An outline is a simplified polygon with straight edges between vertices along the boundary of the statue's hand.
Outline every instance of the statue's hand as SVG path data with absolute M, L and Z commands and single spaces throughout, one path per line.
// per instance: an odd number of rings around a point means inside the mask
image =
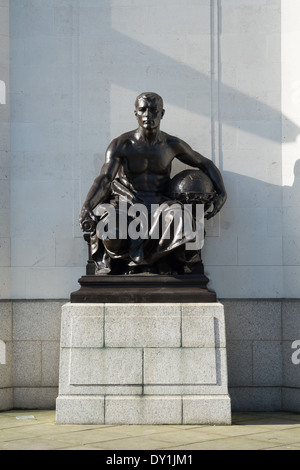
M 87 207 L 83 206 L 79 218 L 79 223 L 80 227 L 83 232 L 91 232 L 95 231 L 96 223 L 96 219 L 94 215 Z
M 214 207 L 212 211 L 207 213 L 204 217 L 208 220 L 216 215 L 221 209 L 225 203 L 227 198 L 227 194 L 225 193 L 219 193 L 221 194 L 216 194 L 216 195 L 211 202 L 211 203 Z

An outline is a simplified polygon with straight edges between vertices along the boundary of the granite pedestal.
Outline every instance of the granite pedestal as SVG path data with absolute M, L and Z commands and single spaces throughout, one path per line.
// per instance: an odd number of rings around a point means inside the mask
M 62 308 L 61 349 L 59 387 L 56 414 L 57 424 L 231 424 L 230 398 L 228 394 L 224 312 L 223 305 L 217 302 L 205 303 L 93 303 L 67 303 Z

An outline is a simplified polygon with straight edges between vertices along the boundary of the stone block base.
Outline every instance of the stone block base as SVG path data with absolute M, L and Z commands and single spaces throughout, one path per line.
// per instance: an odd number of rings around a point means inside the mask
M 230 424 L 231 420 L 230 399 L 228 394 L 224 312 L 221 303 L 120 304 L 65 304 L 62 309 L 61 349 L 60 364 L 59 395 L 56 402 L 57 424 Z
M 151 425 L 174 424 L 231 424 L 231 413 L 230 400 L 228 395 L 212 396 L 150 396 L 101 396 L 97 397 L 85 395 L 87 396 L 61 396 L 57 398 L 57 424 L 103 424 L 118 425 L 129 424 L 136 425 L 147 424 Z

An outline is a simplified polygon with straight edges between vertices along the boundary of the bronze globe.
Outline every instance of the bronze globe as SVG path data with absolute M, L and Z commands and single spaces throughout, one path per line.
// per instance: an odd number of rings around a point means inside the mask
M 188 169 L 176 174 L 171 180 L 169 186 L 169 196 L 183 203 L 191 203 L 195 202 L 205 204 L 207 209 L 216 193 L 214 186 L 210 178 L 200 169 Z

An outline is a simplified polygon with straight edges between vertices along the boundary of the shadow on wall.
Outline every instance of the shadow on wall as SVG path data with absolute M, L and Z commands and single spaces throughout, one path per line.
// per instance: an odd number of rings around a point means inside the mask
M 181 109 L 193 112 L 190 134 L 199 133 L 199 117 L 204 115 L 209 123 L 212 118 L 211 92 L 220 89 L 220 115 L 215 117 L 221 120 L 222 125 L 244 130 L 250 137 L 257 136 L 280 147 L 282 139 L 281 124 L 283 120 L 289 131 L 286 142 L 295 142 L 300 129 L 277 109 L 234 88 L 222 83 L 222 55 L 219 59 L 219 74 L 211 77 L 210 73 L 215 57 L 211 58 L 209 9 L 206 10 L 208 20 L 197 18 L 198 31 L 188 29 L 189 23 L 196 25 L 188 8 L 184 18 L 176 18 L 176 10 L 169 16 L 159 17 L 161 6 L 149 6 L 149 23 L 137 21 L 140 13 L 146 13 L 144 8 L 123 8 L 122 33 L 116 30 L 112 8 L 115 3 L 108 0 L 97 2 L 89 0 L 73 1 L 68 14 L 72 11 L 74 21 L 68 34 L 54 37 L 51 17 L 36 15 L 36 9 L 28 7 L 21 12 L 23 2 L 11 1 L 11 30 L 13 51 L 23 41 L 30 40 L 26 45 L 26 64 L 21 53 L 16 55 L 11 68 L 12 96 L 36 98 L 33 84 L 38 73 L 48 95 L 55 89 L 56 94 L 63 95 L 64 85 L 72 97 L 72 122 L 61 113 L 55 122 L 57 130 L 61 121 L 68 121 L 66 126 L 61 126 L 58 140 L 54 134 L 48 140 L 56 152 L 63 140 L 65 152 L 71 154 L 78 153 L 77 161 L 73 161 L 74 173 L 80 182 L 80 191 L 76 185 L 74 192 L 82 191 L 84 197 L 100 167 L 100 157 L 103 158 L 102 143 L 106 148 L 109 143 L 106 139 L 110 126 L 109 114 L 112 107 L 110 92 L 111 85 L 127 90 L 132 111 L 127 113 L 126 94 L 122 92 L 117 98 L 113 97 L 116 112 L 111 119 L 123 120 L 122 109 L 134 122 L 132 97 L 148 89 L 159 92 L 166 102 L 177 108 L 171 117 L 181 131 Z M 226 211 L 241 214 L 245 219 L 244 208 L 283 207 L 279 201 L 282 193 L 297 197 L 296 182 L 292 188 L 283 188 L 242 176 L 236 168 L 235 173 L 224 172 L 221 159 L 219 166 L 224 176 L 228 192 L 235 192 L 238 184 L 239 197 L 224 206 L 221 223 L 232 224 L 229 215 L 225 221 Z M 39 132 L 39 128 L 28 136 L 27 127 L 23 126 L 21 107 L 15 106 L 16 140 L 20 141 L 20 149 Z M 201 25 L 202 49 L 194 49 L 201 43 L 196 41 L 193 48 L 187 50 L 186 38 L 194 33 L 199 35 L 198 21 Z M 75 194 L 76 237 L 82 235 L 77 226 L 77 216 L 80 210 L 79 194 Z M 69 199 L 60 211 L 61 218 L 69 221 L 70 205 Z M 168 49 L 172 55 L 175 38 L 177 47 L 184 50 L 176 55 L 177 60 L 168 55 Z M 234 97 L 234 106 L 228 115 L 224 114 L 230 106 L 225 103 L 228 96 Z M 56 66 L 65 73 L 64 80 L 54 80 Z M 28 193 L 21 209 L 27 210 L 34 197 Z M 51 223 L 57 227 L 57 211 L 54 203 Z M 37 211 L 43 212 L 44 202 L 41 197 L 41 201 L 34 201 Z M 39 135 L 39 141 L 44 146 L 49 134 L 45 130 L 45 134 Z M 37 144 L 30 141 L 29 151 L 38 152 Z M 97 161 L 94 168 L 90 171 L 91 154 Z M 22 205 L 21 196 L 17 193 L 12 200 Z M 210 148 L 209 144 L 201 148 L 195 148 L 201 153 Z M 275 77 L 275 88 L 280 92 L 280 72 L 277 84 Z M 161 31 L 167 31 L 162 40 L 166 42 L 160 46 Z M 185 64 L 184 54 L 189 54 L 189 65 Z M 124 133 L 128 130 L 128 122 L 124 120 Z M 31 213 L 26 211 L 26 219 L 30 220 Z M 232 232 L 235 227 L 228 227 L 227 233 Z M 62 49 L 57 49 L 57 37 Z M 197 65 L 197 57 L 201 58 L 201 64 Z M 45 197 L 54 189 L 49 183 L 49 193 Z M 140 30 L 144 23 L 147 31 Z M 180 24 L 184 25 L 181 31 L 177 28 Z M 37 181 L 41 173 L 35 172 Z M 140 40 L 129 37 L 135 34 Z M 59 5 L 59 1 L 49 3 Z M 148 41 L 148 46 L 140 41 Z M 218 148 L 223 148 L 221 140 Z M 46 30 L 43 36 L 42 25 Z M 49 216 L 46 220 L 50 227 Z M 117 2 L 121 11 L 121 2 Z M 118 19 L 122 13 L 118 10 Z M 185 140 L 185 135 L 178 136 Z M 39 23 L 42 17 L 43 25 Z M 47 121 L 42 128 L 47 127 Z
M 228 199 L 221 212 L 220 221 L 221 238 L 207 235 L 202 254 L 206 273 L 211 281 L 211 288 L 217 292 L 219 298 L 299 298 L 300 284 L 300 158 L 294 164 L 294 180 L 291 186 L 270 183 L 257 179 L 231 172 L 223 172 L 224 181 L 229 193 Z
M 101 107 L 110 106 L 110 84 L 133 91 L 135 96 L 143 91 L 155 91 L 161 94 L 165 101 L 181 109 L 186 109 L 195 114 L 214 119 L 212 115 L 211 94 L 215 89 L 220 91 L 219 99 L 220 115 L 216 117 L 224 124 L 273 142 L 282 143 L 281 126 L 282 119 L 289 131 L 284 142 L 294 142 L 300 133 L 299 127 L 276 108 L 258 99 L 252 97 L 222 82 L 222 55 L 219 59 L 219 69 L 218 76 L 211 76 L 210 71 L 216 72 L 213 65 L 216 46 L 210 43 L 211 25 L 209 21 L 202 20 L 199 37 L 205 38 L 202 50 L 188 50 L 187 37 L 194 32 L 188 30 L 188 19 L 193 26 L 188 9 L 184 18 L 176 19 L 176 3 L 171 11 L 175 14 L 162 17 L 159 7 L 123 8 L 124 14 L 121 24 L 125 29 L 137 34 L 142 38 L 153 38 L 153 48 L 114 29 L 112 1 L 102 0 L 101 7 L 95 7 L 95 1 L 86 0 L 74 2 L 72 6 L 73 21 L 71 25 L 73 36 L 77 33 L 81 35 L 80 48 L 76 40 L 72 40 L 72 48 L 63 49 L 60 56 L 55 49 L 55 40 L 51 51 L 51 41 L 45 36 L 38 37 L 41 41 L 41 45 L 31 41 L 32 50 L 30 59 L 32 66 L 38 67 L 34 72 L 40 72 L 47 61 L 39 61 L 46 46 L 54 63 L 74 65 L 73 74 L 78 74 L 78 64 L 80 73 L 80 89 L 73 89 L 73 94 L 81 97 L 82 105 L 87 111 L 87 116 L 78 115 L 78 120 L 89 121 L 89 106 L 94 107 L 98 100 L 91 100 L 91 91 L 96 95 L 106 94 L 106 98 L 99 101 L 101 105 L 98 111 L 101 124 L 101 132 L 108 130 L 110 124 L 106 117 L 107 113 L 101 118 Z M 22 26 L 23 39 L 30 35 L 29 26 L 35 32 L 41 17 L 35 14 L 35 8 L 26 8 L 26 24 Z M 20 17 L 18 1 L 13 1 L 11 7 L 11 35 L 19 38 Z M 169 31 L 162 40 L 167 42 L 167 49 L 174 50 L 175 46 L 182 49 L 182 61 L 174 59 L 159 49 L 161 31 Z M 197 54 L 203 58 L 207 74 L 198 70 L 196 62 L 195 67 L 184 64 L 184 58 L 188 53 L 197 62 Z M 149 25 L 146 31 L 140 31 L 139 14 L 142 18 L 149 12 Z M 180 21 L 183 25 L 183 32 L 188 31 L 182 43 L 175 27 Z M 222 9 L 219 4 L 220 23 L 218 34 L 222 34 Z M 25 89 L 17 90 L 26 93 L 26 80 L 22 78 Z M 78 77 L 73 76 L 72 83 L 78 83 Z M 276 87 L 280 90 L 280 73 Z M 62 57 L 66 53 L 70 53 L 70 57 Z M 59 93 L 59 81 L 55 92 Z M 200 90 L 195 97 L 194 89 Z M 265 77 L 265 88 L 269 90 Z M 50 27 L 50 19 L 45 26 Z M 124 132 L 128 130 L 125 122 Z M 196 131 L 197 123 L 193 122 Z M 219 167 L 222 171 L 222 160 Z M 121 119 L 117 115 L 113 119 Z M 280 57 L 278 52 L 278 66 Z M 118 10 L 119 17 L 122 12 Z
M 203 19 L 199 18 L 202 22 L 199 37 L 206 37 L 207 41 L 203 45 L 203 50 L 187 50 L 186 38 L 194 32 L 188 30 L 188 21 L 194 25 L 188 8 L 184 18 L 177 18 L 176 4 L 172 10 L 173 15 L 161 17 L 161 8 L 153 6 L 136 7 L 131 9 L 122 7 L 125 15 L 121 22 L 124 28 L 139 35 L 141 39 L 145 36 L 153 38 L 153 48 L 114 29 L 112 1 L 108 0 L 101 0 L 101 7 L 95 7 L 96 1 L 86 0 L 72 3 L 73 23 L 69 18 L 69 34 L 80 34 L 83 39 L 76 52 L 76 40 L 72 40 L 72 49 L 68 47 L 59 52 L 55 41 L 51 42 L 47 35 L 42 35 L 42 24 L 52 32 L 50 18 L 46 21 L 45 16 L 36 15 L 36 8 L 25 7 L 26 15 L 21 23 L 20 11 L 22 8 L 16 0 L 11 3 L 11 36 L 20 39 L 30 37 L 29 66 L 38 67 L 35 72 L 39 73 L 42 67 L 48 65 L 53 57 L 53 64 L 68 65 L 77 60 L 82 70 L 81 92 L 84 91 L 92 75 L 95 80 L 99 79 L 99 92 L 109 92 L 109 85 L 113 83 L 123 88 L 134 91 L 135 96 L 142 91 L 158 91 L 166 101 L 180 108 L 187 109 L 196 114 L 205 116 L 211 119 L 211 108 L 209 104 L 201 105 L 206 93 L 210 93 L 212 88 L 221 90 L 220 98 L 224 97 L 224 103 L 221 107 L 226 113 L 225 105 L 226 97 L 232 97 L 234 109 L 231 113 L 235 120 L 229 119 L 225 116 L 220 116 L 221 120 L 225 119 L 230 126 L 236 126 L 242 130 L 281 143 L 281 132 L 270 133 L 267 125 L 251 127 L 251 121 L 279 121 L 284 120 L 289 131 L 286 142 L 294 142 L 300 131 L 299 127 L 285 116 L 277 109 L 232 87 L 220 82 L 222 71 L 222 57 L 219 57 L 219 75 L 213 79 L 210 74 L 214 57 L 210 59 L 211 49 L 210 37 L 211 29 L 210 19 L 205 23 Z M 174 59 L 159 49 L 161 32 L 168 32 L 162 40 L 167 42 L 167 49 L 174 51 L 174 47 L 182 48 L 182 61 Z M 184 58 L 188 53 L 197 62 L 197 53 L 202 55 L 207 66 L 208 74 L 198 71 L 196 62 L 195 67 L 184 64 Z M 149 21 L 144 24 L 150 24 L 146 32 L 142 30 L 137 18 L 145 16 L 149 12 Z M 181 21 L 183 25 L 183 32 L 187 32 L 182 45 L 177 28 Z M 220 24 L 218 34 L 222 36 L 222 9 L 219 5 Z M 189 90 L 195 90 L 195 85 L 200 92 L 198 97 L 189 95 Z M 32 40 L 36 30 L 40 32 L 36 39 L 40 39 L 40 43 Z M 47 53 L 45 60 L 44 49 L 47 45 Z M 280 77 L 278 77 L 278 90 L 280 87 Z M 78 68 L 74 67 L 74 73 L 78 73 Z M 119 5 L 118 16 L 122 14 Z M 59 81 L 56 90 L 59 94 Z M 146 90 L 150 84 L 152 90 Z M 62 57 L 67 53 L 70 57 Z M 168 39 L 168 35 L 175 39 Z M 278 52 L 278 66 L 280 57 Z
M 158 50 L 114 29 L 112 18 L 112 9 L 110 0 L 103 0 L 101 9 L 94 9 L 95 17 L 91 26 L 91 32 L 94 24 L 98 24 L 98 30 L 91 34 L 91 41 L 92 47 L 85 49 L 81 59 L 95 76 L 101 72 L 102 76 L 109 82 L 133 91 L 136 95 L 143 91 L 155 91 L 161 94 L 165 101 L 173 105 L 207 117 L 211 120 L 211 108 L 206 102 L 201 104 L 201 100 L 205 101 L 206 94 L 211 92 L 211 89 L 220 89 L 220 77 L 212 78 L 208 75 L 165 54 Z M 224 108 L 226 113 L 226 97 L 232 97 L 231 106 L 235 107 L 230 113 L 235 119 L 227 119 L 229 126 L 237 126 L 240 130 L 251 133 L 266 139 L 281 143 L 281 119 L 283 118 L 289 129 L 287 141 L 294 142 L 300 131 L 299 127 L 275 108 L 232 87 L 222 83 L 221 100 L 224 96 Z M 159 21 L 152 27 L 153 40 L 157 41 L 159 25 L 167 27 L 169 23 L 172 32 L 174 29 L 171 16 Z M 253 126 L 251 121 L 278 121 L 279 127 L 275 132 L 271 132 L 268 125 Z M 194 89 L 196 83 L 200 91 L 199 96 L 190 96 L 187 90 Z M 134 24 L 139 14 L 135 13 L 127 22 Z M 206 28 L 205 35 L 210 35 L 210 23 Z M 83 8 L 81 14 L 85 14 L 88 9 Z M 178 47 L 182 47 L 178 37 Z M 145 9 L 140 8 L 141 16 Z M 220 57 L 220 70 L 222 63 L 222 57 Z M 86 5 L 88 7 L 88 0 L 84 0 Z M 149 22 L 154 19 L 150 16 Z M 209 42 L 206 47 L 211 47 Z
M 229 198 L 221 212 L 231 210 L 244 210 L 258 208 L 266 211 L 269 209 L 278 209 L 278 214 L 283 213 L 282 224 L 278 222 L 272 231 L 270 225 L 267 227 L 269 237 L 275 236 L 279 237 L 290 234 L 300 237 L 300 158 L 295 162 L 294 169 L 294 180 L 291 186 L 270 183 L 257 178 L 254 178 L 237 173 L 227 171 L 223 171 L 225 186 L 230 188 Z M 226 221 L 223 229 L 229 229 Z
M 231 127 L 245 133 L 279 145 L 282 143 L 282 120 L 288 130 L 285 142 L 295 142 L 300 132 L 300 128 L 292 121 L 281 113 L 278 97 L 278 108 L 240 91 L 222 82 L 222 56 L 219 57 L 219 74 L 213 77 L 209 74 L 215 57 L 210 58 L 212 44 L 207 40 L 207 49 L 196 53 L 207 55 L 208 74 L 201 72 L 197 68 L 175 59 L 160 51 L 158 37 L 162 24 L 166 28 L 170 24 L 170 32 L 174 31 L 171 18 L 161 19 L 152 27 L 153 43 L 152 47 L 114 29 L 112 3 L 108 0 L 103 0 L 101 9 L 94 9 L 95 16 L 89 30 L 82 31 L 85 41 L 86 47 L 81 49 L 80 61 L 82 65 L 82 100 L 85 101 L 85 93 L 90 93 L 91 77 L 101 77 L 106 94 L 105 102 L 112 107 L 111 102 L 112 98 L 118 103 L 118 97 L 110 97 L 110 84 L 130 91 L 128 100 L 132 108 L 126 115 L 112 115 L 110 119 L 122 119 L 122 132 L 128 131 L 131 126 L 126 120 L 128 116 L 133 118 L 133 104 L 130 98 L 143 91 L 155 91 L 161 94 L 166 103 L 213 121 L 212 94 L 214 90 L 219 90 L 219 114 L 214 122 L 219 125 L 218 147 L 220 152 L 218 166 L 223 174 L 223 135 L 226 131 L 225 127 Z M 149 36 L 149 32 L 139 32 L 134 18 L 138 19 L 138 10 L 143 13 L 145 9 L 139 8 L 128 20 L 128 24 L 133 25 L 133 34 Z M 263 190 L 275 191 L 273 187 L 255 181 L 255 187 L 259 189 L 262 204 L 267 197 L 262 194 Z M 99 171 L 104 156 L 100 148 L 100 153 L 94 153 L 95 174 Z M 191 133 L 199 133 L 196 119 L 191 123 Z M 210 37 L 211 25 L 205 25 L 203 36 Z M 162 129 L 168 131 L 168 108 Z M 203 144 L 203 148 L 194 148 L 209 157 L 206 153 L 209 147 Z M 103 119 L 102 128 L 109 129 L 110 121 Z M 90 187 L 91 177 L 82 174 L 83 180 L 88 179 L 86 186 Z M 222 34 L 221 8 L 219 6 L 220 26 L 218 34 Z M 121 106 L 128 110 L 123 93 Z M 177 111 L 179 125 L 185 125 L 181 120 L 180 111 Z M 87 9 L 82 8 L 78 15 L 87 15 Z M 275 86 L 280 90 L 280 72 Z M 251 190 L 251 199 L 257 198 L 255 191 Z M 88 16 L 80 17 L 82 23 L 87 22 Z M 131 11 L 124 8 L 124 14 L 129 15 Z M 212 134 L 212 153 L 214 153 L 213 144 L 214 137 Z M 178 35 L 178 48 L 182 46 Z M 155 9 L 148 9 L 152 16 Z M 104 145 L 106 149 L 109 142 L 105 140 Z M 196 86 L 198 94 L 192 93 Z M 178 135 L 185 141 L 185 135 Z M 177 129 L 169 132 L 177 134 Z M 278 67 L 280 67 L 279 59 L 280 51 L 278 57 Z M 154 18 L 150 16 L 149 23 Z M 268 91 L 268 84 L 264 85 Z M 129 29 L 127 24 L 124 30 Z M 122 21 L 125 25 L 126 18 Z M 84 3 L 88 6 L 88 0 Z
M 283 220 L 285 226 L 292 225 L 292 218 L 287 216 L 293 209 L 282 210 L 282 199 L 295 209 L 298 191 L 296 177 L 293 187 L 281 187 L 278 177 L 278 185 L 269 183 L 237 173 L 224 171 L 222 159 L 223 155 L 223 129 L 227 126 L 235 128 L 249 135 L 249 142 L 253 136 L 278 145 L 279 152 L 282 141 L 282 121 L 289 131 L 284 143 L 296 141 L 300 131 L 297 125 L 281 113 L 278 97 L 278 109 L 266 103 L 221 82 L 222 70 L 222 55 L 219 59 L 219 75 L 212 77 L 194 67 L 172 58 L 158 48 L 159 43 L 157 38 L 159 26 L 153 24 L 153 47 L 145 44 L 116 30 L 113 26 L 111 2 L 104 0 L 103 5 L 103 15 L 97 19 L 103 26 L 103 35 L 93 36 L 93 48 L 85 51 L 85 60 L 91 74 L 96 76 L 101 63 L 101 70 L 107 81 L 136 94 L 147 89 L 160 93 L 166 102 L 180 109 L 187 109 L 196 115 L 204 116 L 210 120 L 212 116 L 211 94 L 213 90 L 219 90 L 220 107 L 219 112 L 219 137 L 220 161 L 218 165 L 224 176 L 226 186 L 229 193 L 234 192 L 234 197 L 223 207 L 221 219 L 222 236 L 228 234 L 235 236 L 241 235 L 240 230 L 245 238 L 247 226 L 252 237 L 265 236 L 266 245 L 269 237 L 277 237 L 282 240 Z M 208 55 L 207 63 L 211 68 L 214 57 L 209 59 L 211 43 L 207 42 L 208 49 L 196 53 Z M 261 266 L 264 262 L 271 266 L 274 261 L 266 259 L 271 251 L 267 249 L 263 259 L 256 261 Z M 105 63 L 93 59 L 98 49 L 105 58 Z M 281 77 L 278 73 L 278 84 L 275 77 L 275 86 L 279 92 Z M 209 37 L 211 25 L 206 25 L 206 30 L 203 34 Z M 194 94 L 187 90 L 195 90 L 195 84 L 200 93 Z M 163 127 L 167 124 L 168 110 L 167 108 Z M 277 157 L 277 163 L 281 166 L 281 152 Z M 164 20 L 166 28 L 168 22 L 173 22 L 172 18 Z M 110 103 L 109 89 L 107 89 L 107 102 Z M 268 214 L 269 209 L 275 209 L 274 214 Z M 253 212 L 247 220 L 247 210 Z M 247 264 L 245 259 L 236 262 Z M 248 257 L 250 265 L 256 264 Z M 128 130 L 125 120 L 124 132 Z M 278 266 L 282 263 L 277 256 Z M 282 247 L 279 251 L 279 256 L 282 256 Z M 178 121 L 180 121 L 180 111 L 178 111 Z M 230 156 L 230 148 L 225 151 Z M 157 24 L 163 26 L 161 19 Z M 200 153 L 204 149 L 196 148 Z M 194 126 L 197 133 L 197 122 Z M 278 52 L 278 68 L 280 56 Z M 269 180 L 274 180 L 271 174 Z M 268 91 L 268 84 L 264 85 Z M 227 98 L 233 99 L 230 103 Z M 243 225 L 240 220 L 246 221 Z M 184 135 L 179 136 L 185 140 Z M 128 20 L 133 23 L 133 18 Z M 219 29 L 218 34 L 223 33 Z
M 138 69 L 146 70 L 147 83 L 152 82 L 155 87 L 161 88 L 161 81 L 168 80 L 175 75 L 177 80 L 182 81 L 182 86 L 186 91 L 189 82 L 197 83 L 200 89 L 209 90 L 211 85 L 211 77 L 173 59 L 118 32 L 112 32 L 113 41 L 116 40 L 120 47 L 119 52 L 126 57 L 129 49 L 136 57 L 135 66 Z M 251 97 L 227 85 L 222 84 L 222 94 L 230 96 L 234 96 L 234 106 L 237 111 L 236 119 L 225 121 L 231 126 L 237 126 L 239 130 L 254 134 L 266 139 L 281 143 L 282 139 L 281 132 L 281 123 L 279 126 L 279 132 L 270 133 L 268 126 L 263 125 L 255 127 L 251 126 L 251 121 L 257 120 L 279 122 L 280 124 L 283 118 L 289 130 L 289 134 L 285 142 L 295 142 L 300 132 L 300 128 L 293 122 L 276 109 L 269 105 Z M 131 76 L 125 75 L 114 76 L 114 81 L 119 85 L 135 91 L 140 89 L 145 81 L 139 73 L 133 72 Z M 170 84 L 169 92 L 165 93 L 165 99 L 170 103 L 180 108 L 186 108 L 186 103 L 183 102 L 184 94 L 178 91 Z M 189 99 L 189 110 L 194 113 L 211 117 L 211 109 L 202 108 L 198 100 Z M 242 110 L 252 110 L 256 117 L 247 116 Z M 218 82 L 214 79 L 214 86 L 218 87 Z M 159 71 L 157 64 L 162 64 Z

